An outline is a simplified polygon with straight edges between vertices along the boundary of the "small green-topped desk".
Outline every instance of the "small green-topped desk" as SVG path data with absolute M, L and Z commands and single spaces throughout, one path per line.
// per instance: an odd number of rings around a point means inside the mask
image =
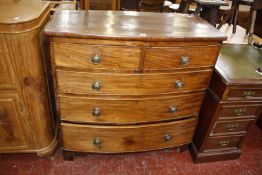
M 191 152 L 195 162 L 206 162 L 223 160 L 236 159 L 241 155 L 241 144 L 249 129 L 251 123 L 255 121 L 260 116 L 262 107 L 262 76 L 261 72 L 262 62 L 262 50 L 256 49 L 251 46 L 245 45 L 234 45 L 224 44 L 220 53 L 217 63 L 215 67 L 216 69 L 210 83 L 208 95 L 206 97 L 199 116 L 199 124 L 196 131 L 191 148 L 192 152 Z

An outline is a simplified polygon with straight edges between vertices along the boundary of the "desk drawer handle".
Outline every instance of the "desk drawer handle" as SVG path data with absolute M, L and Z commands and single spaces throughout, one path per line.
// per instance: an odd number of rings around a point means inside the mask
M 227 124 L 226 126 L 228 130 L 233 131 L 237 129 L 238 129 L 239 125 L 237 124 Z
M 184 65 L 188 65 L 190 61 L 189 62 L 189 57 L 187 56 L 182 56 L 181 59 L 181 64 Z
M 92 57 L 92 63 L 96 65 L 101 61 L 101 59 L 100 55 L 96 54 Z
M 94 81 L 92 85 L 92 89 L 97 91 L 101 89 L 101 85 L 102 86 L 100 81 Z
M 220 147 L 222 147 L 226 146 L 231 142 L 228 140 L 221 140 L 223 141 L 219 141 Z
M 165 134 L 164 136 L 164 140 L 167 142 L 172 140 L 173 136 L 170 134 Z
M 100 147 L 102 143 L 102 140 L 99 138 L 94 138 L 93 143 L 96 147 Z
M 94 108 L 92 112 L 92 115 L 95 117 L 99 117 L 101 115 L 101 111 L 100 108 Z
M 177 89 L 182 89 L 184 85 L 184 84 L 181 80 L 177 80 L 175 83 Z
M 235 109 L 234 112 L 235 115 L 238 116 L 244 115 L 246 111 L 245 109 Z
M 256 92 L 252 91 L 243 91 L 242 96 L 244 97 L 248 97 L 246 98 L 251 97 L 252 97 L 256 96 Z
M 174 114 L 175 113 L 177 112 L 177 107 L 175 106 L 170 106 L 169 109 L 170 113 Z

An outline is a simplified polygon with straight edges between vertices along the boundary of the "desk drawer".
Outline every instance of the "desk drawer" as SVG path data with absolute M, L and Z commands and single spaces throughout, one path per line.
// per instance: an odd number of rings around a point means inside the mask
M 244 118 L 248 117 L 249 118 L 254 118 L 259 114 L 261 110 L 262 104 L 251 104 L 245 103 L 247 104 L 239 105 L 223 105 L 221 106 L 221 110 L 219 116 L 220 119 L 239 118 L 238 117 Z
M 54 62 L 56 66 L 69 67 L 79 68 L 106 69 L 138 69 L 140 64 L 140 59 L 141 49 L 137 47 L 113 46 L 91 45 L 78 44 L 60 43 L 53 43 L 53 48 Z
M 57 83 L 58 91 L 66 93 L 87 94 L 97 94 L 120 95 L 145 95 L 162 94 L 179 93 L 189 91 L 203 90 L 207 88 L 212 71 L 211 70 L 196 72 L 173 73 L 151 74 L 120 74 L 98 73 L 76 72 L 57 70 L 56 74 L 57 76 Z
M 230 134 L 234 133 L 246 134 L 248 129 L 250 125 L 252 120 L 248 119 L 250 120 L 240 120 L 224 121 L 220 121 L 216 122 L 216 123 L 213 130 L 211 134 L 211 136 L 225 134 Z
M 243 136 L 231 136 L 229 137 L 209 137 L 204 148 L 207 152 L 209 150 L 220 149 L 238 149 L 240 145 L 241 141 L 243 138 Z
M 162 121 L 172 119 L 187 117 L 194 115 L 198 115 L 200 107 L 202 103 L 204 97 L 204 93 L 199 93 L 192 95 L 184 95 L 171 97 L 151 98 L 127 99 L 122 99 L 81 97 L 67 96 L 59 95 L 59 107 L 60 111 L 61 119 L 66 121 L 77 122 L 105 123 L 117 123 L 121 124 L 128 123 L 138 123 L 143 122 Z
M 144 65 L 145 69 L 164 69 L 185 68 L 196 68 L 203 67 L 212 66 L 215 64 L 219 50 L 219 46 L 191 46 L 189 47 L 157 47 L 149 48 L 145 49 L 145 61 Z
M 70 124 L 62 123 L 61 126 L 63 142 L 63 146 L 65 150 L 69 150 L 73 151 L 75 150 L 83 152 L 111 153 L 127 152 L 144 151 L 164 148 L 182 145 L 183 144 L 190 143 L 192 139 L 196 124 L 196 118 L 192 118 L 190 119 L 173 122 L 170 122 L 158 124 L 154 124 L 131 126 L 110 126 L 88 125 L 82 125 Z
M 227 99 L 230 100 L 261 100 L 262 98 L 262 88 L 230 88 L 229 93 L 228 91 Z

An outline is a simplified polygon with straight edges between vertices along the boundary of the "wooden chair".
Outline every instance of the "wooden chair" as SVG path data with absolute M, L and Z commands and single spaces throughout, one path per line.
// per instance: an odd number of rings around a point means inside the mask
M 177 13 L 183 13 L 187 14 L 189 12 L 189 8 L 190 4 L 195 0 L 181 0 L 179 7 L 177 11 Z
M 165 0 L 140 0 L 139 3 L 138 11 L 151 11 L 162 12 L 163 10 L 163 5 Z
M 250 6 L 249 19 L 250 22 L 251 20 L 252 8 L 254 0 L 233 0 L 232 5 L 230 9 L 227 13 L 226 15 L 218 26 L 217 29 L 220 29 L 228 20 L 230 25 L 233 21 L 233 29 L 232 33 L 234 34 L 236 33 L 237 19 L 238 21 L 239 6 L 242 5 Z M 248 33 L 250 29 L 250 24 L 251 24 L 249 21 L 249 25 L 247 27 L 246 33 Z M 259 1 L 261 0 L 257 0 Z

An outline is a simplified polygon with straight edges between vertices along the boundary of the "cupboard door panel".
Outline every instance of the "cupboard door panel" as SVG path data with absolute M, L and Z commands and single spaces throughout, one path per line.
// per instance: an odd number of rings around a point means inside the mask
M 23 116 L 19 102 L 19 98 L 17 94 L 15 93 L 0 93 L 0 147 L 1 151 L 6 150 L 16 150 L 20 148 L 23 149 L 27 148 L 27 144 L 25 139 L 25 135 L 22 127 L 25 126 L 22 119 Z

